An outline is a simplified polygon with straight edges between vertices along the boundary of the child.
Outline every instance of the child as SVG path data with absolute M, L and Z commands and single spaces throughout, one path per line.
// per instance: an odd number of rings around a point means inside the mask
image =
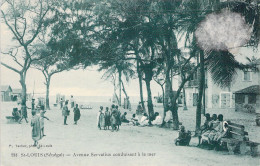
M 50 119 L 43 115 L 47 112 L 44 110 L 44 106 L 42 105 L 40 109 L 41 109 L 40 112 L 40 121 L 41 133 L 42 137 L 43 137 L 47 135 L 44 135 L 44 118 L 48 120 Z
M 186 133 L 185 128 L 184 126 L 181 126 L 181 128 L 179 132 L 179 135 L 177 139 L 175 139 L 175 143 L 176 147 L 178 145 L 184 146 L 188 146 L 191 138 L 191 133 L 192 132 L 188 131 Z
M 80 112 L 79 107 L 78 109 L 78 104 L 76 104 L 76 106 L 73 111 L 74 113 L 74 124 L 77 125 L 77 121 L 79 120 L 81 115 Z
M 34 141 L 34 146 L 37 146 L 38 142 L 41 138 L 41 134 L 40 123 L 40 117 L 36 115 L 36 113 L 34 109 L 32 112 L 31 127 L 32 125 L 32 138 Z

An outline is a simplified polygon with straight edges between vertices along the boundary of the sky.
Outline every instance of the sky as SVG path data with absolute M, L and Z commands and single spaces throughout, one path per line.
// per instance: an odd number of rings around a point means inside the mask
M 113 85 L 110 81 L 106 81 L 101 79 L 103 72 L 97 72 L 98 66 L 88 67 L 88 68 L 84 70 L 83 69 L 67 71 L 57 74 L 52 77 L 50 88 L 50 95 L 55 95 L 59 93 L 66 95 L 83 96 L 112 96 L 114 90 Z M 39 71 L 33 68 L 28 70 L 26 81 L 27 87 L 27 92 L 30 93 L 42 94 L 44 96 L 45 91 L 44 78 L 43 74 Z M 16 73 L 0 65 L 0 73 L 1 85 L 10 85 L 14 89 L 21 88 L 19 81 L 19 75 Z M 9 48 L 15 45 L 15 43 L 12 39 L 12 35 L 6 25 L 1 22 L 1 52 L 5 51 Z M 232 50 L 236 55 L 237 60 L 238 58 L 240 62 L 245 62 L 245 57 L 248 56 L 250 57 L 253 56 L 259 57 L 259 52 L 255 51 L 254 53 L 253 49 L 247 49 L 243 48 L 241 49 Z M 138 80 L 136 79 L 124 84 L 127 92 L 129 96 L 139 96 L 139 87 Z M 159 92 L 162 95 L 161 88 L 153 80 L 151 86 L 153 96 L 157 96 Z M 12 64 L 11 60 L 7 59 L 6 55 L 1 54 L 1 58 L 0 60 L 9 64 Z M 146 96 L 146 87 L 143 81 L 143 86 L 144 96 Z M 176 89 L 176 83 L 173 88 Z

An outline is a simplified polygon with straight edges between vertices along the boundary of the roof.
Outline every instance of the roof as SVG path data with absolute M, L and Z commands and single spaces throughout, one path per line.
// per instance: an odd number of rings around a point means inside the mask
M 13 93 L 17 94 L 22 93 L 22 89 L 13 89 Z
M 12 89 L 10 85 L 2 85 L 1 87 L 1 91 L 6 91 L 10 88 L 12 92 Z
M 254 86 L 250 86 L 248 87 L 235 92 L 235 94 L 260 94 L 260 85 L 252 85 Z

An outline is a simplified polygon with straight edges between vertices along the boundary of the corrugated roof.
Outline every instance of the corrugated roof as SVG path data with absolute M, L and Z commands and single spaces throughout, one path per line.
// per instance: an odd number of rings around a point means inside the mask
M 12 87 L 11 89 L 10 85 L 2 85 L 1 87 L 1 91 L 6 91 L 10 88 L 12 92 Z
M 235 92 L 235 94 L 260 94 L 260 86 L 258 85 L 252 85 L 254 86 L 250 86 L 248 87 Z

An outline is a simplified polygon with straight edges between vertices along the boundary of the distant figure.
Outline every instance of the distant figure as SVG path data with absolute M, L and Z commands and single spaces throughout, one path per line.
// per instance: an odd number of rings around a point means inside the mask
M 135 126 L 141 125 L 140 124 L 138 121 L 138 117 L 137 119 L 136 114 L 133 114 L 131 119 L 131 123 Z
M 143 109 L 141 102 L 140 101 L 137 107 L 136 114 L 138 115 L 142 114 L 144 110 Z
M 72 94 L 70 100 L 71 108 L 75 108 L 74 107 L 75 102 L 73 96 Z
M 110 120 L 112 129 L 112 133 L 115 129 L 116 131 L 117 119 L 117 111 L 114 104 L 112 104 L 111 109 L 111 116 Z
M 35 99 L 32 99 L 31 105 L 32 105 L 31 109 L 34 110 L 35 110 Z
M 12 116 L 14 117 L 15 121 L 18 121 L 21 117 L 20 112 L 19 114 L 18 108 L 13 108 Z
M 105 129 L 109 129 L 109 126 L 112 124 L 110 122 L 111 114 L 108 107 L 106 107 L 105 116 Z
M 78 109 L 78 104 L 76 104 L 76 106 L 73 111 L 74 113 L 74 124 L 77 125 L 77 121 L 79 120 L 81 115 L 80 112 L 79 107 Z
M 155 113 L 155 118 L 151 123 L 154 125 L 161 125 L 162 123 L 162 119 L 158 112 Z
M 120 116 L 121 118 L 121 113 L 118 107 L 118 105 L 115 106 L 116 110 L 116 118 L 117 132 L 119 130 L 119 126 L 121 126 L 121 121 Z
M 100 109 L 98 113 L 97 120 L 97 124 L 99 129 L 101 130 L 102 126 L 105 130 L 105 116 L 103 112 L 103 106 L 100 106 Z
M 48 120 L 50 119 L 45 116 L 46 111 L 44 110 L 44 106 L 42 105 L 40 109 L 40 124 L 42 137 L 46 136 L 44 133 L 44 118 Z
M 60 101 L 60 109 L 64 108 L 63 107 L 63 101 L 64 103 L 63 98 L 61 98 Z
M 23 118 L 24 120 L 25 118 L 26 123 L 28 123 L 27 116 L 27 107 L 24 105 L 22 105 L 21 108 L 21 117 L 19 121 L 20 124 Z
M 69 116 L 69 112 L 68 108 L 67 104 L 68 106 L 68 101 L 66 101 L 64 106 L 62 108 L 62 114 L 64 117 L 64 125 L 68 125 L 67 122 L 67 116 Z
M 32 128 L 32 138 L 34 141 L 34 146 L 37 146 L 38 142 L 42 137 L 41 136 L 40 121 L 40 117 L 36 115 L 36 113 L 34 109 L 32 112 L 31 126 Z
M 188 146 L 190 142 L 191 138 L 191 133 L 192 132 L 188 131 L 186 133 L 185 128 L 184 126 L 181 126 L 181 128 L 179 132 L 179 135 L 177 139 L 175 139 L 175 143 L 176 147 L 178 145 L 184 146 Z
M 149 121 L 148 116 L 146 113 L 144 113 L 140 121 L 140 125 L 142 126 L 146 126 L 149 125 Z
M 129 123 L 130 121 L 126 119 L 127 112 L 123 112 L 125 113 L 121 116 L 121 122 L 125 123 Z

